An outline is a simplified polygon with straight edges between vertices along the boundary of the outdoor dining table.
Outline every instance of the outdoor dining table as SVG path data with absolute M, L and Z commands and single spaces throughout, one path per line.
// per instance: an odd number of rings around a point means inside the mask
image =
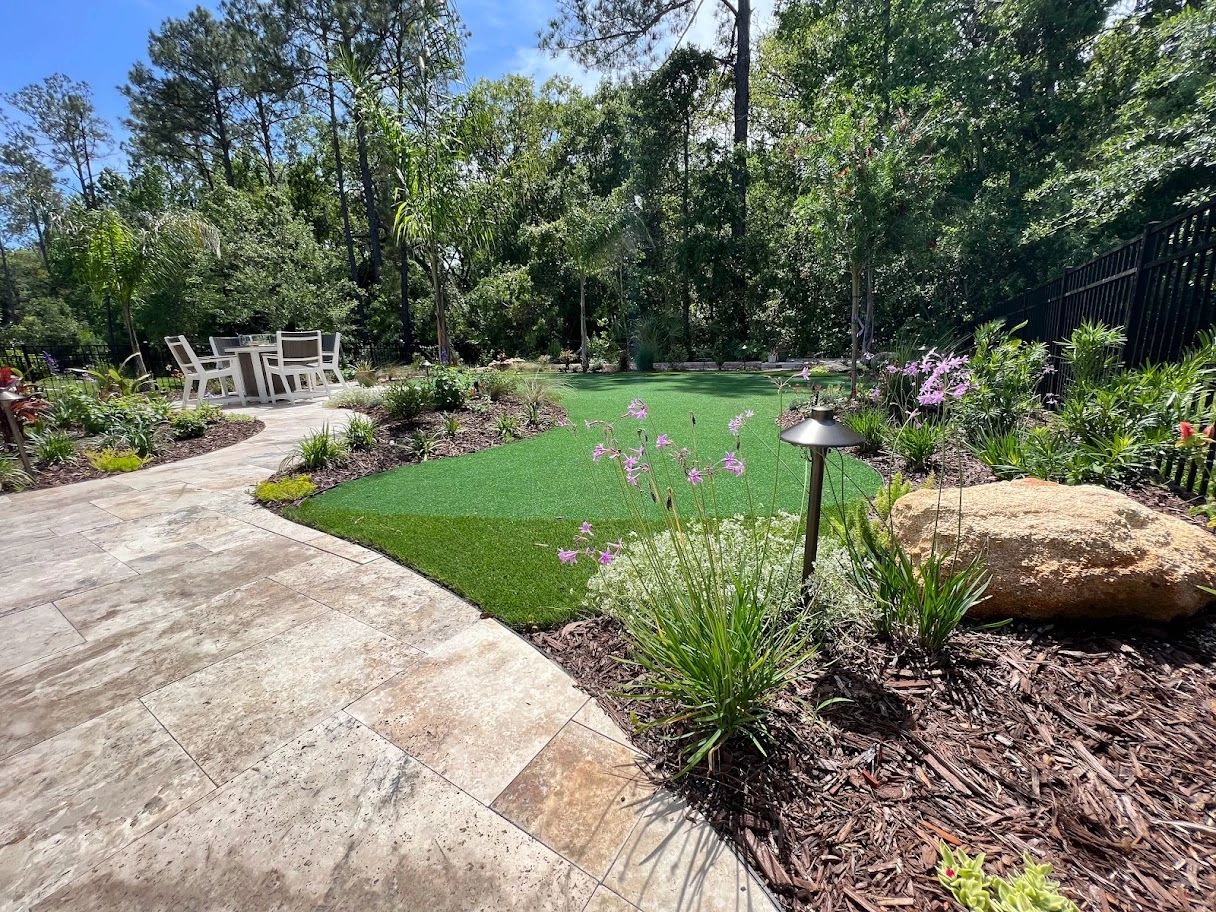
M 278 349 L 277 344 L 252 344 L 228 348 L 227 353 L 237 357 L 245 394 L 248 399 L 256 398 L 261 403 L 271 402 L 270 388 L 272 382 L 275 394 L 281 395 L 286 391 L 283 378 L 278 376 L 268 376 L 264 369 L 263 354 L 276 353 Z

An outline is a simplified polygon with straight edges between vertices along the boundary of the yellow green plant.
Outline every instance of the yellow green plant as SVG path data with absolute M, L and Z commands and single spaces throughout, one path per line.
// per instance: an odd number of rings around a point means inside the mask
M 85 455 L 90 464 L 98 471 L 107 472 L 130 472 L 140 469 L 149 460 L 130 449 L 117 449 L 108 447 L 97 451 L 87 451 Z
M 303 474 L 275 480 L 263 480 L 256 485 L 254 492 L 255 499 L 262 503 L 279 502 L 294 502 L 310 495 L 317 490 L 309 475 Z
M 874 498 L 874 508 L 877 514 L 884 520 L 889 519 L 893 507 L 896 501 L 913 490 L 913 484 L 900 472 L 895 472 L 890 478 L 888 484 L 879 489 Z
M 1077 905 L 1059 893 L 1059 884 L 1049 878 L 1053 867 L 1048 864 L 1038 864 L 1027 854 L 1023 856 L 1023 871 L 1015 877 L 1007 878 L 984 874 L 984 853 L 971 856 L 942 843 L 938 845 L 941 858 L 937 871 L 939 881 L 962 908 L 971 912 L 1081 912 Z

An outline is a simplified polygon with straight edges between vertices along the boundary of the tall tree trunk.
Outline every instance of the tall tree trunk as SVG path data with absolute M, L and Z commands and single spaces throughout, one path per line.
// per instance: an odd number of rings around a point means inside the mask
M 91 157 L 89 152 L 87 135 L 82 118 L 81 125 L 82 149 L 83 161 L 88 184 L 88 191 L 86 199 L 90 208 L 97 208 L 98 204 L 95 181 L 92 169 Z
M 140 345 L 135 330 L 130 299 L 122 302 L 122 315 L 128 337 L 131 354 L 135 356 L 135 372 L 140 377 L 147 372 Z
M 50 272 L 49 257 L 46 233 L 46 229 L 43 224 L 41 215 L 36 208 L 31 203 L 31 220 L 35 229 L 37 244 L 39 249 L 40 257 L 48 273 Z
M 688 257 L 690 234 L 690 138 L 691 128 L 690 117 L 686 114 L 684 124 L 682 157 L 683 161 L 683 168 L 681 194 L 683 251 L 681 267 L 682 283 L 682 317 L 686 359 L 692 362 L 693 354 L 691 327 L 691 293 L 688 263 Z
M 267 168 L 269 185 L 273 187 L 276 183 L 276 175 L 274 166 L 273 149 L 270 124 L 264 100 L 260 93 L 256 96 L 255 101 L 261 137 Z
M 871 261 L 866 263 L 865 272 L 865 296 L 866 304 L 862 340 L 862 356 L 871 354 L 873 349 L 875 300 L 874 296 L 874 286 L 873 263 Z
M 217 140 L 219 144 L 226 181 L 230 187 L 235 187 L 235 177 L 231 152 L 231 143 L 220 99 L 220 87 L 213 83 L 212 93 L 213 112 L 216 120 Z
M 854 259 L 850 264 L 851 280 L 851 309 L 850 330 L 851 344 L 850 367 L 850 401 L 856 397 L 857 389 L 857 371 L 859 340 L 858 325 L 860 312 L 861 280 L 862 265 Z
M 399 275 L 401 287 L 399 309 L 402 337 L 402 353 L 407 364 L 412 360 L 414 352 L 414 335 L 409 288 L 409 249 L 402 241 L 399 245 L 400 255 Z
M 373 182 L 368 153 L 367 132 L 362 113 L 357 105 L 353 114 L 355 123 L 358 159 L 369 237 L 369 251 L 372 270 L 371 281 L 373 285 L 379 282 L 382 271 L 382 254 L 380 238 L 380 226 L 375 189 Z
M 589 365 L 589 350 L 587 332 L 585 290 L 586 277 L 580 274 L 579 308 L 580 330 L 580 361 L 583 373 L 587 373 Z
M 8 325 L 15 321 L 16 308 L 20 303 L 11 272 L 6 249 L 1 239 L 0 241 L 0 267 L 2 267 L 5 285 L 3 299 L 0 303 L 0 325 Z
M 451 361 L 446 320 L 446 311 L 444 299 L 443 280 L 437 242 L 431 239 L 429 252 L 435 301 L 437 339 L 440 363 L 446 366 Z
M 735 243 L 737 260 L 734 272 L 735 295 L 732 330 L 741 338 L 747 333 L 747 308 L 746 304 L 747 278 L 744 273 L 739 245 L 746 233 L 747 210 L 748 170 L 747 156 L 749 131 L 751 50 L 750 45 L 751 0 L 737 0 L 736 26 L 737 44 L 734 66 L 733 187 L 736 197 L 730 235 Z
M 326 73 L 327 97 L 332 150 L 334 155 L 340 210 L 343 227 L 349 277 L 352 284 L 357 283 L 358 276 L 355 258 L 349 207 L 345 183 L 336 109 L 334 82 L 331 73 L 327 67 Z M 366 313 L 364 297 L 361 293 L 357 298 L 357 318 L 361 330 L 366 324 Z

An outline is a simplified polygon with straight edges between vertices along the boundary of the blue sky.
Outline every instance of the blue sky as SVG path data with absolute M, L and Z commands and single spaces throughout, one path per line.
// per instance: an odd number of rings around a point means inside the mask
M 92 85 L 99 112 L 114 124 L 126 113 L 126 104 L 117 87 L 125 81 L 128 70 L 137 59 L 145 59 L 147 35 L 166 18 L 183 16 L 199 2 L 189 0 L 3 0 L 3 25 L 0 29 L 0 92 L 10 92 L 58 70 Z M 469 77 L 497 77 L 514 71 L 542 78 L 561 72 L 587 82 L 591 77 L 567 60 L 554 60 L 536 47 L 536 33 L 545 26 L 555 5 L 554 0 L 455 0 L 471 34 L 466 51 Z M 219 0 L 202 4 L 216 9 Z

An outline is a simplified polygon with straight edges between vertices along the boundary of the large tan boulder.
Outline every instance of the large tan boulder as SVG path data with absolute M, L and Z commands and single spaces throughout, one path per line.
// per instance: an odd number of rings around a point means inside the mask
M 1184 520 L 1149 509 L 1121 493 L 1094 486 L 1065 486 L 1033 478 L 973 486 L 962 491 L 962 556 L 985 553 L 992 579 L 987 598 L 971 612 L 975 618 L 1082 619 L 1129 617 L 1163 621 L 1194 615 L 1213 599 L 1200 585 L 1216 586 L 1216 535 Z M 921 489 L 898 499 L 891 514 L 895 535 L 916 560 L 929 553 L 936 526 L 939 547 L 955 549 L 958 530 L 958 489 L 948 489 L 940 492 Z

